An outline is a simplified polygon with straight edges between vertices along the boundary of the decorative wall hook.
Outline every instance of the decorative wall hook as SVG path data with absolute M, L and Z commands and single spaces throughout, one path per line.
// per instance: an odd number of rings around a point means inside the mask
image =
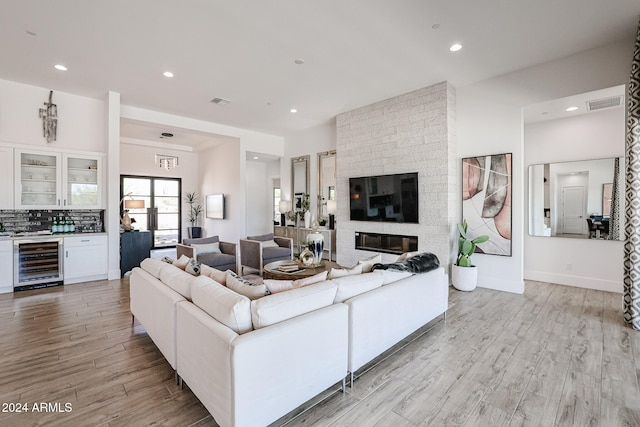
M 43 135 L 46 139 L 48 144 L 52 142 L 52 141 L 56 141 L 57 125 L 57 105 L 52 103 L 52 99 L 53 91 L 50 91 L 49 96 L 48 102 L 43 103 L 47 108 L 39 108 L 39 116 L 43 121 Z

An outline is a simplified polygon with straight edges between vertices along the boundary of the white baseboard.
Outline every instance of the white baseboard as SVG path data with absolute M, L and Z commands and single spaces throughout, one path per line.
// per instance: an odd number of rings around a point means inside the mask
M 13 286 L 0 286 L 0 294 L 3 293 L 12 293 L 14 290 Z
M 520 281 L 506 280 L 498 278 L 485 278 L 478 282 L 478 287 L 481 287 L 501 291 L 519 294 L 524 294 L 524 282 Z
M 619 293 L 623 293 L 623 283 L 618 281 L 599 279 L 574 275 L 566 275 L 554 273 L 526 270 L 524 274 L 526 280 L 532 280 L 557 284 L 577 287 L 596 290 Z

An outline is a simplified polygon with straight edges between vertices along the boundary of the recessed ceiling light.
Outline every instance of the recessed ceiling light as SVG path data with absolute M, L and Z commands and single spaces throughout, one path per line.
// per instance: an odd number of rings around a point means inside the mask
M 440 24 L 435 24 L 430 27 L 434 30 L 436 30 L 440 28 Z
M 166 77 L 170 78 L 174 77 L 174 74 L 173 73 L 169 71 L 166 71 L 162 74 Z
M 295 64 L 300 65 L 304 64 L 306 62 L 302 59 L 296 59 L 294 62 Z
M 297 109 L 293 108 L 289 110 L 291 111 L 289 112 L 293 113 L 297 113 Z
M 462 45 L 458 43 L 456 43 L 452 45 L 451 44 L 450 51 L 455 52 L 456 52 L 462 49 Z
M 566 108 L 566 110 L 564 111 L 570 112 L 578 110 L 578 107 L 574 106 L 573 106 Z
M 26 33 L 32 36 L 36 36 L 38 34 L 34 32 L 29 30 L 25 30 Z
M 253 160 L 257 160 L 260 158 L 257 156 L 253 156 Z
M 162 134 L 161 132 L 161 138 L 170 138 L 174 136 L 172 133 L 167 132 L 163 132 Z
M 58 70 L 63 71 L 67 71 L 67 67 L 64 67 L 66 66 L 59 64 L 57 64 L 53 67 L 56 68 Z

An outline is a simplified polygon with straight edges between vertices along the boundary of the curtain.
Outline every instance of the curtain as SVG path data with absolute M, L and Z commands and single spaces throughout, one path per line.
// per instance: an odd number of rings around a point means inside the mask
M 628 93 L 627 108 L 627 120 L 625 154 L 626 159 L 625 220 L 624 267 L 623 284 L 624 290 L 623 301 L 624 319 L 634 330 L 640 330 L 640 23 L 639 23 L 632 62 Z
M 620 240 L 620 193 L 620 184 L 620 160 L 617 156 L 614 160 L 614 173 L 611 198 L 610 218 L 609 235 L 609 239 L 614 240 Z

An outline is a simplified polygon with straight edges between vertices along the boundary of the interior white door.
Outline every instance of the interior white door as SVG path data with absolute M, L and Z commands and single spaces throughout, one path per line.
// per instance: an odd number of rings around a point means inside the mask
M 563 233 L 570 234 L 583 234 L 586 222 L 584 208 L 584 204 L 585 190 L 584 186 L 571 186 L 562 188 L 562 213 Z

